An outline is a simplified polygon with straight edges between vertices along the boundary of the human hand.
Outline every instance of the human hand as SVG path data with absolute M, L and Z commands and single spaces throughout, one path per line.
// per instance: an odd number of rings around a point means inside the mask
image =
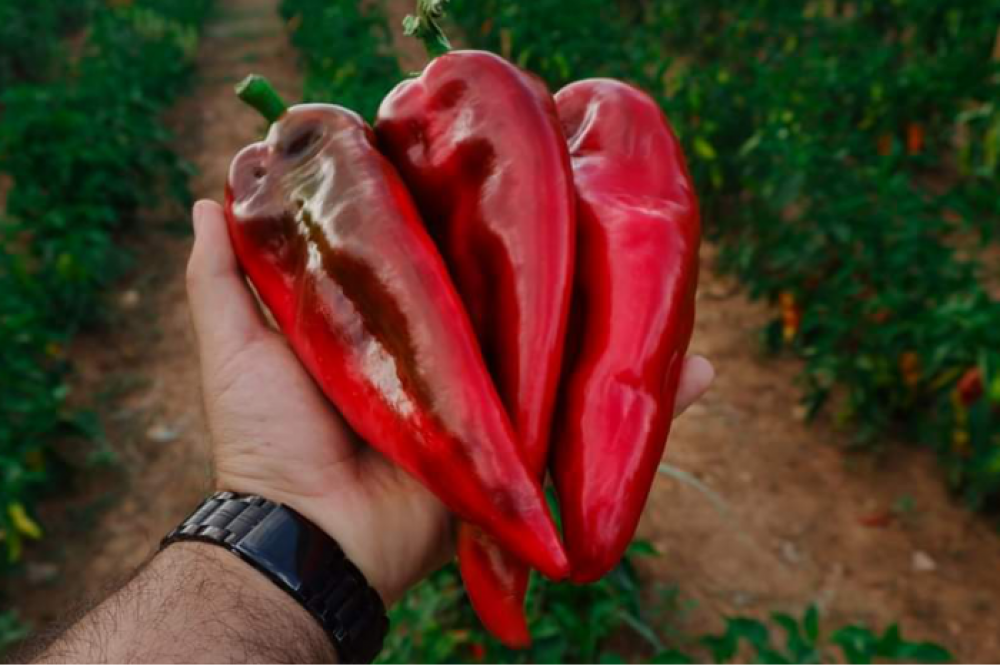
M 359 439 L 316 386 L 281 334 L 268 326 L 240 272 L 229 239 L 222 208 L 214 202 L 200 201 L 194 208 L 195 243 L 187 271 L 189 301 L 199 346 L 203 395 L 212 444 L 217 489 L 256 494 L 293 508 L 334 538 L 389 605 L 430 572 L 447 562 L 453 552 L 452 518 L 443 505 L 419 483 Z M 714 375 L 711 365 L 701 357 L 686 360 L 677 400 L 678 415 L 706 391 Z

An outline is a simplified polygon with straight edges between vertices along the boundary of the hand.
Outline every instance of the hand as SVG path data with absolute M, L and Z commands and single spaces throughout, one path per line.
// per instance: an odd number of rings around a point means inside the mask
M 295 509 L 333 537 L 389 605 L 430 572 L 447 562 L 453 552 L 452 518 L 442 504 L 422 486 L 358 438 L 315 385 L 281 334 L 268 327 L 237 266 L 220 205 L 202 200 L 194 208 L 195 243 L 188 267 L 188 292 L 201 359 L 203 395 L 212 442 L 217 489 L 257 494 Z M 701 357 L 687 359 L 678 396 L 678 415 L 707 389 L 714 375 L 711 365 Z

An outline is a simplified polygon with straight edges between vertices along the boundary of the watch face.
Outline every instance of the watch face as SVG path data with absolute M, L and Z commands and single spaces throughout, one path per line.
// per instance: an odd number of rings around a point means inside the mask
M 366 663 L 374 660 L 381 648 L 389 626 L 384 604 L 357 567 L 346 558 L 337 543 L 308 520 L 292 510 L 257 496 L 220 492 L 211 496 L 187 519 L 164 539 L 163 546 L 181 540 L 195 540 L 220 545 L 236 553 L 296 599 L 316 618 L 330 637 L 342 660 L 347 663 Z

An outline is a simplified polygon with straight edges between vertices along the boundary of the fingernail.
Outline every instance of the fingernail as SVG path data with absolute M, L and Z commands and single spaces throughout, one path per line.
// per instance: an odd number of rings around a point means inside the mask
M 702 366 L 710 383 L 713 380 L 716 374 L 715 367 L 707 357 L 700 355 L 693 355 L 691 359 L 702 365 Z
M 207 201 L 199 201 L 194 204 L 192 215 L 192 222 L 195 238 L 198 237 L 199 226 L 202 224 L 206 216 Z

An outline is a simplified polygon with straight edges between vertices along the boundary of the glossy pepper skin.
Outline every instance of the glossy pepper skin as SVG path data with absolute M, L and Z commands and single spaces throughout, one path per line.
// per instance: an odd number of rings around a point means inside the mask
M 679 378 L 694 322 L 700 236 L 698 204 L 681 148 L 658 105 L 645 93 L 613 80 L 588 80 L 569 85 L 555 96 L 559 114 L 570 149 L 579 202 L 577 264 L 568 344 L 550 467 L 558 493 L 572 580 L 588 583 L 601 577 L 619 562 L 634 534 L 669 435 Z
M 541 480 L 544 476 L 571 293 L 575 237 L 575 199 L 568 153 L 551 96 L 544 84 L 496 55 L 479 51 L 455 51 L 434 60 L 418 78 L 402 83 L 383 100 L 375 127 L 382 149 L 400 171 L 450 269 L 481 344 L 489 368 L 518 435 L 529 468 Z M 483 623 L 509 646 L 523 646 L 531 642 L 522 608 L 530 571 L 475 528 L 466 524 L 459 531 L 458 552 L 464 584 Z
M 451 511 L 481 527 L 534 566 L 558 578 L 567 574 L 567 562 L 538 482 L 523 463 L 512 428 L 490 378 L 462 303 L 405 187 L 392 165 L 376 150 L 374 133 L 356 113 L 331 105 L 304 105 L 291 108 L 272 126 L 266 141 L 245 148 L 231 165 L 226 208 L 230 235 L 239 261 L 302 362 L 356 432 L 436 494 Z

